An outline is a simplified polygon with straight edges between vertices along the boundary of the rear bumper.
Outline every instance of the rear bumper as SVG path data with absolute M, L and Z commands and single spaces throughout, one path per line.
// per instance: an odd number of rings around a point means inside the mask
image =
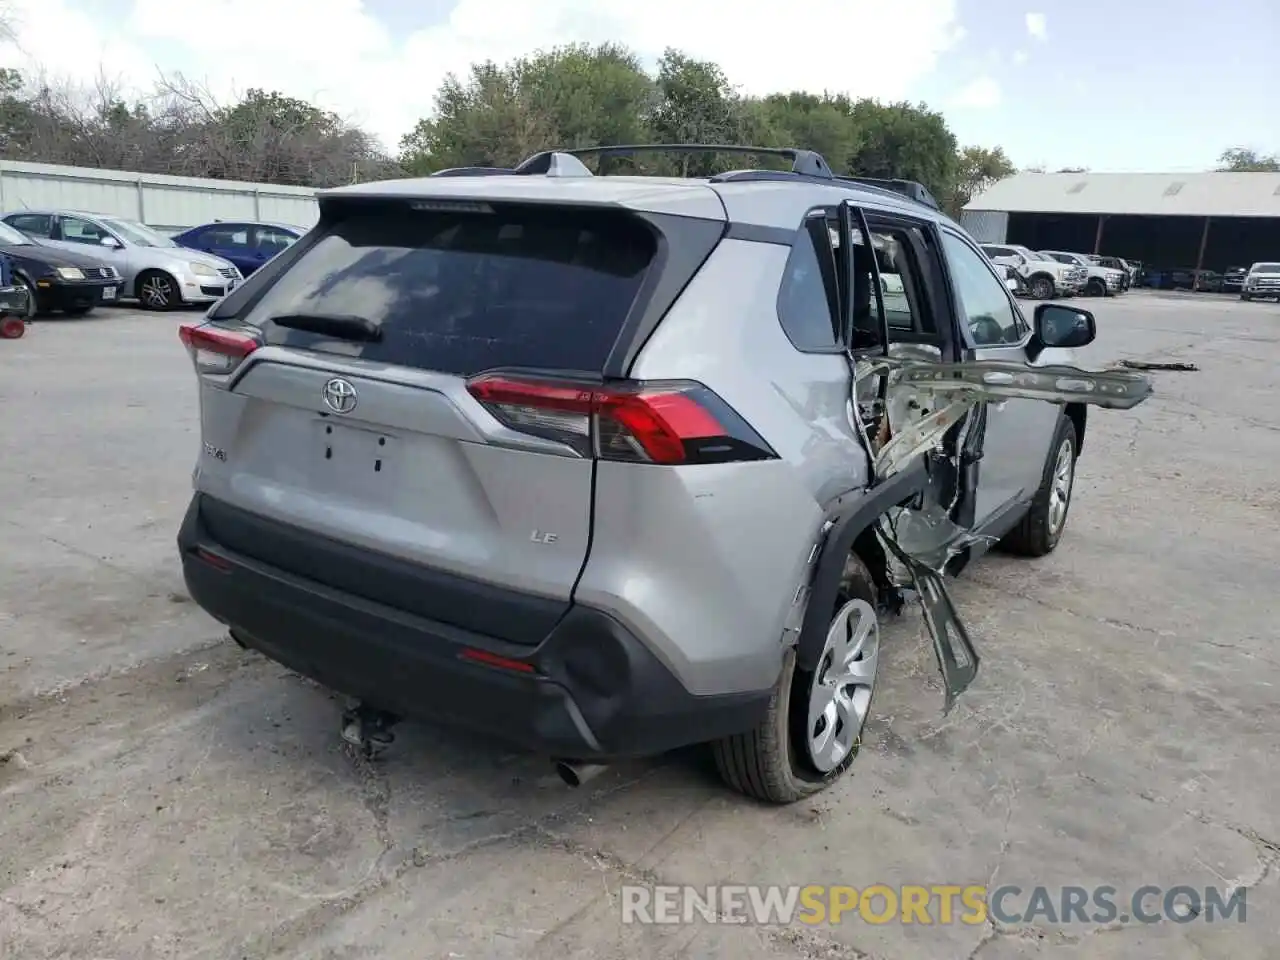
M 237 553 L 214 541 L 201 517 L 201 494 L 194 496 L 177 539 L 186 583 L 194 602 L 267 657 L 326 686 L 405 717 L 453 723 L 550 757 L 597 762 L 653 754 L 751 729 L 766 715 L 770 690 L 707 697 L 691 695 L 643 643 L 609 615 L 580 605 L 571 606 L 542 642 L 532 648 L 463 630 L 333 588 Z

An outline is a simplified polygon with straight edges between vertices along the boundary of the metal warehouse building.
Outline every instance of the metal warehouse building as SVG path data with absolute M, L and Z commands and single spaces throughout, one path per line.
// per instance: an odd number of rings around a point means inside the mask
M 1021 244 L 1036 250 L 1051 249 L 1116 256 L 1166 268 L 1223 270 L 1230 265 L 1247 265 L 1260 260 L 1280 260 L 1280 173 L 1205 172 L 1180 174 L 1020 173 L 1001 181 L 972 200 L 963 208 L 962 223 L 981 242 Z

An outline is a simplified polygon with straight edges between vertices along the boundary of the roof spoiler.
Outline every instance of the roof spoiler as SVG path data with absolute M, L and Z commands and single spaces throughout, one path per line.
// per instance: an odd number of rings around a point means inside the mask
M 542 151 L 527 158 L 513 168 L 471 166 L 445 169 L 430 175 L 437 177 L 475 176 L 538 175 L 553 177 L 589 177 L 593 175 L 580 158 L 587 157 L 633 156 L 644 153 L 680 153 L 684 154 L 723 153 L 775 156 L 791 161 L 791 171 L 738 171 L 713 178 L 717 181 L 737 179 L 790 179 L 794 177 L 819 180 L 848 182 L 893 193 L 936 210 L 942 209 L 929 191 L 919 182 L 901 179 L 885 179 L 835 175 L 826 160 L 818 152 L 794 147 L 769 147 L 717 144 L 631 144 L 627 145 L 610 145 Z

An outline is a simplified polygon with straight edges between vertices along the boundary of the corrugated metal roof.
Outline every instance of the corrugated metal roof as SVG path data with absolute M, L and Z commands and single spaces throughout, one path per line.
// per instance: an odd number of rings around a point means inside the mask
M 1280 218 L 1280 173 L 1236 173 L 1220 172 L 1149 174 L 1092 173 L 1024 173 L 1004 179 L 966 204 L 965 211 L 1033 212 L 1052 213 Z

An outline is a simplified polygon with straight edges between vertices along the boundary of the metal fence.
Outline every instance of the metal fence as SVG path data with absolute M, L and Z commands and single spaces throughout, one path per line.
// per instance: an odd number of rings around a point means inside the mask
M 0 160 L 0 210 L 6 213 L 35 208 L 75 210 L 136 220 L 169 234 L 215 220 L 247 220 L 275 222 L 309 229 L 317 220 L 318 212 L 313 190 L 309 188 L 151 174 Z

